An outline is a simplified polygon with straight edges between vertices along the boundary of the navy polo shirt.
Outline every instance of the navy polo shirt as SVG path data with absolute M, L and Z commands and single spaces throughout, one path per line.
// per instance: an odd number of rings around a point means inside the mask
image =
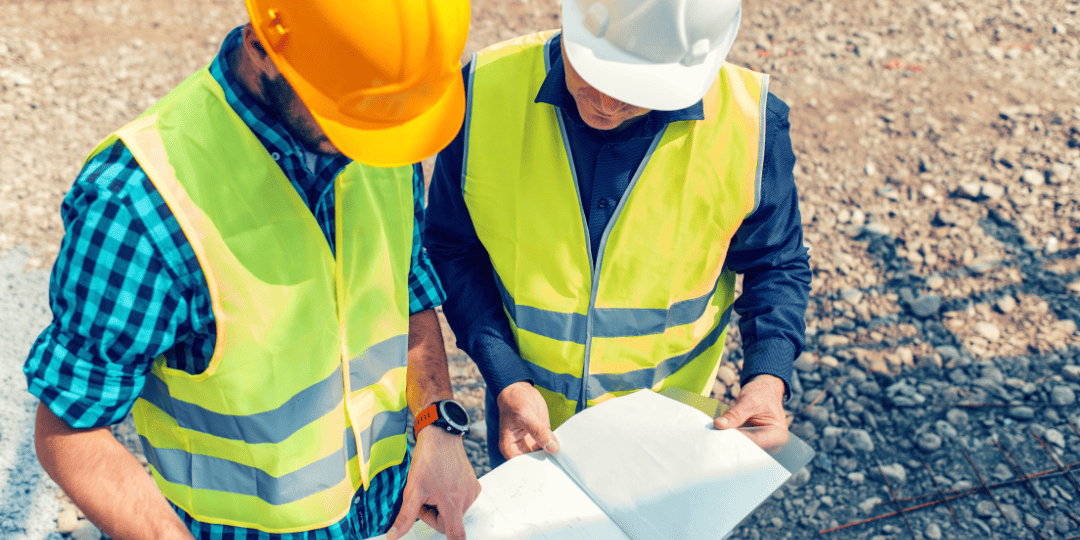
M 725 265 L 744 276 L 743 291 L 735 304 L 745 356 L 741 376 L 744 383 L 758 374 L 772 374 L 789 383 L 793 362 L 805 345 L 805 318 L 811 274 L 803 238 L 793 171 L 795 160 L 789 136 L 788 106 L 770 93 L 766 107 L 765 157 L 762 167 L 761 201 L 757 210 L 743 222 L 731 241 Z M 461 191 L 464 142 L 464 130 L 438 155 L 430 187 L 425 246 L 448 295 L 443 310 L 457 338 L 457 345 L 475 360 L 493 397 L 511 383 L 532 379 L 519 353 L 495 285 L 491 263 L 476 234 Z M 592 240 L 594 260 L 601 235 L 647 151 L 653 137 L 669 123 L 704 119 L 702 102 L 678 111 L 652 111 L 618 132 L 595 130 L 584 123 L 566 86 L 559 36 L 554 37 L 549 53 L 550 69 L 535 99 L 536 104 L 555 107 L 562 116 L 579 183 L 582 206 Z M 472 66 L 466 65 L 463 71 L 468 89 Z M 494 422 L 495 411 L 488 411 L 488 422 Z

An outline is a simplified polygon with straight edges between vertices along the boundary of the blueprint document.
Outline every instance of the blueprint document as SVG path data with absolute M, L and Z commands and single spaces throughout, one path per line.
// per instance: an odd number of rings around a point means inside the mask
M 697 409 L 651 391 L 641 391 L 596 405 L 571 418 L 555 431 L 561 445 L 560 453 L 550 456 L 540 452 L 513 459 L 481 478 L 482 492 L 464 517 L 468 540 L 587 540 L 721 539 L 813 456 L 805 444 L 792 436 L 785 451 L 766 452 L 739 431 L 713 429 L 711 417 Z M 412 540 L 441 539 L 445 537 L 419 521 L 405 538 Z M 794 452 L 792 444 L 802 445 L 801 450 Z

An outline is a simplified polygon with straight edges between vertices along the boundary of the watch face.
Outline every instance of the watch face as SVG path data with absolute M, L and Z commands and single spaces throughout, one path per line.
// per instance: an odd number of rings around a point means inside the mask
M 444 418 L 455 427 L 462 429 L 467 428 L 470 422 L 468 414 L 462 406 L 456 402 L 447 399 L 440 404 L 441 411 Z

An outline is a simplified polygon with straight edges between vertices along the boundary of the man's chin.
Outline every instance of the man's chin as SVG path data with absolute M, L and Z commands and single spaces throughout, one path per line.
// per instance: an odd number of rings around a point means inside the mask
M 597 130 L 606 131 L 614 129 L 623 123 L 619 122 L 615 119 L 593 115 L 582 116 L 582 120 L 590 127 Z

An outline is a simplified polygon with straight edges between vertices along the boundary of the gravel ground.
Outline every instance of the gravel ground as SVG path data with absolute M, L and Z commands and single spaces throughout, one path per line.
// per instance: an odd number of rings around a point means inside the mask
M 51 318 L 47 303 L 48 273 L 42 270 L 26 270 L 29 255 L 22 249 L 0 256 L 0 329 L 0 399 L 0 538 L 7 540 L 40 540 L 56 534 L 56 519 L 59 509 L 58 488 L 42 470 L 36 458 L 33 443 L 33 419 L 37 402 L 27 391 L 21 367 L 31 344 Z
M 1080 406 L 1080 189 L 1080 5 L 1070 0 L 870 0 L 778 0 L 745 3 L 743 26 L 731 60 L 772 74 L 772 90 L 789 104 L 803 219 L 814 274 L 806 352 L 798 361 L 792 399 L 787 403 L 792 429 L 819 450 L 818 458 L 736 530 L 732 538 L 925 539 L 951 538 L 1062 539 L 1080 536 L 1080 473 L 1054 474 L 1057 463 L 1080 463 Z M 14 344 L 4 348 L 4 406 L 0 411 L 0 528 L 11 521 L 39 538 L 53 513 L 65 535 L 95 536 L 68 501 L 54 502 L 27 440 L 30 405 L 22 395 L 21 357 L 48 317 L 39 307 L 7 308 L 12 294 L 30 306 L 43 306 L 46 287 L 42 272 L 23 275 L 21 267 L 49 268 L 62 232 L 57 208 L 85 152 L 103 135 L 128 120 L 209 59 L 226 31 L 244 18 L 240 0 L 6 0 L 0 8 L 0 251 L 27 246 L 0 259 L 2 313 Z M 466 52 L 524 33 L 558 26 L 558 0 L 473 0 L 473 28 Z M 444 326 L 455 390 L 476 419 L 483 419 L 483 381 Z M 733 330 L 713 394 L 729 401 L 739 394 L 740 336 Z M 894 494 L 906 508 L 933 501 L 939 489 L 964 497 L 831 532 L 822 531 L 896 510 Z M 482 426 L 465 442 L 478 474 L 487 471 Z M 115 430 L 135 451 L 130 422 Z M 1019 475 L 1051 471 L 1025 483 Z M 967 494 L 984 483 L 999 487 Z

